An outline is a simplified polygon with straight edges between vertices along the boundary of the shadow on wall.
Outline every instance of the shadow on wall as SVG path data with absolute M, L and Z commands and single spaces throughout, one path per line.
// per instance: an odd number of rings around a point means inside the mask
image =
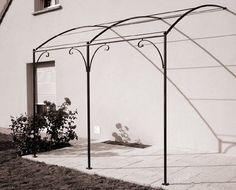
M 122 126 L 122 124 L 121 123 L 117 123 L 116 126 L 116 130 L 117 128 L 118 132 L 114 132 L 113 131 L 112 136 L 116 139 L 114 140 L 118 142 L 129 143 L 131 140 L 128 134 L 129 128 L 126 126 Z
M 226 153 L 230 151 L 231 149 L 236 148 L 236 140 L 222 140 L 222 138 L 218 140 L 218 146 L 219 148 L 218 152 L 221 153 Z M 234 137 L 235 139 L 236 135 L 218 135 L 222 137 L 228 137 L 226 136 Z
M 176 90 L 181 94 L 186 101 L 193 109 L 204 123 L 211 133 L 215 138 L 218 143 L 218 152 L 221 153 L 225 153 L 229 151 L 229 149 L 230 149 L 236 146 L 236 141 L 230 142 L 222 140 L 216 133 L 213 126 L 211 126 L 204 115 L 199 110 L 190 98 L 185 94 L 183 90 L 179 88 L 175 81 L 174 81 L 169 77 L 167 77 L 168 82 L 173 85 Z M 211 52 L 206 48 L 201 45 L 195 40 L 191 37 L 187 35 L 182 31 L 175 27 L 174 28 L 174 29 L 188 40 L 194 44 L 199 48 L 207 55 L 218 64 L 218 67 L 220 67 L 224 68 L 226 72 L 228 72 L 232 77 L 233 75 L 233 79 L 236 79 L 236 76 L 234 72 L 229 69 L 229 66 L 227 66 L 218 58 Z M 163 70 L 153 61 L 144 53 L 137 47 L 133 44 L 131 42 L 127 41 L 128 44 L 133 48 L 140 54 L 156 69 L 161 73 L 163 74 Z M 117 30 L 111 29 L 116 35 L 123 39 L 125 38 L 116 31 Z M 222 149 L 223 144 L 229 144 L 229 146 L 223 150 Z M 169 23 L 165 21 L 164 22 L 168 25 L 170 24 Z M 219 37 L 215 37 L 213 38 L 218 38 L 223 36 L 217 36 Z M 187 68 L 190 69 L 197 69 L 193 67 L 194 68 Z M 201 68 L 204 69 L 209 67 L 204 67 L 206 68 Z M 186 69 L 184 68 L 179 68 L 182 69 Z
M 131 142 L 131 138 L 130 138 L 128 133 L 129 131 L 129 127 L 122 125 L 121 123 L 117 123 L 115 126 L 118 131 L 119 132 L 113 132 L 112 135 L 114 138 L 116 142 L 126 143 L 130 143 Z M 142 144 L 141 140 L 140 139 L 136 139 L 134 142 L 138 144 Z

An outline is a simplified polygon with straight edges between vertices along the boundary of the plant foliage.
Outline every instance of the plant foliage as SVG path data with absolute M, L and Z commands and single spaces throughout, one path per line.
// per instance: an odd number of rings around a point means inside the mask
M 13 140 L 17 147 L 20 155 L 35 153 L 39 151 L 46 151 L 54 148 L 61 147 L 68 145 L 70 140 L 79 139 L 75 131 L 76 127 L 75 121 L 77 118 L 77 111 L 72 111 L 67 108 L 72 104 L 69 98 L 65 98 L 65 102 L 56 109 L 56 105 L 54 103 L 47 101 L 44 102 L 46 108 L 43 113 L 35 114 L 35 116 L 22 115 L 18 117 L 11 117 L 11 123 L 10 127 L 12 131 Z

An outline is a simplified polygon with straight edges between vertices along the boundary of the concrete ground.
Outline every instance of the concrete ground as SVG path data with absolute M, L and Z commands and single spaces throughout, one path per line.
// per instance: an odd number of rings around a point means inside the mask
M 236 190 L 236 156 L 231 156 L 226 154 L 206 153 L 191 153 L 175 151 L 169 151 L 168 160 L 168 178 L 169 186 L 162 186 L 163 178 L 163 154 L 153 146 L 143 149 L 112 145 L 96 142 L 92 142 L 92 170 L 87 170 L 87 150 L 85 140 L 80 139 L 78 142 L 74 143 L 74 146 L 39 154 L 37 158 L 33 158 L 32 155 L 25 156 L 25 158 L 33 160 L 75 169 L 88 173 L 111 177 L 137 183 L 139 184 L 150 185 L 154 187 L 163 187 L 164 189 L 177 190 L 185 190 L 189 189 L 194 190 L 199 189 L 203 190 L 207 189 L 216 190 L 223 190 L 221 189 Z

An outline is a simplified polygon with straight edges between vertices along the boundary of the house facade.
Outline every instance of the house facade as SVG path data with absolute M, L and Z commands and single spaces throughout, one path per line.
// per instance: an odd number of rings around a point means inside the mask
M 194 151 L 236 153 L 236 57 L 235 51 L 236 45 L 236 2 L 229 0 L 205 1 L 201 0 L 191 1 L 184 0 L 179 2 L 148 0 L 132 0 L 128 1 L 102 0 L 98 2 L 94 0 L 81 1 L 53 0 L 38 0 L 30 1 L 26 4 L 23 0 L 12 1 L 12 2 L 0 26 L 0 55 L 1 59 L 0 70 L 0 84 L 1 94 L 0 127 L 8 127 L 10 120 L 10 116 L 16 116 L 22 113 L 32 113 L 33 102 L 32 63 L 33 57 L 32 50 L 53 36 L 71 28 L 110 22 L 141 15 L 148 15 L 198 6 L 204 4 L 216 4 L 226 7 L 231 11 L 217 10 L 203 10 L 186 18 L 177 25 L 168 38 L 167 72 L 168 112 L 168 146 L 170 150 L 178 148 Z M 119 128 L 124 129 L 131 142 L 137 141 L 163 148 L 163 71 L 159 56 L 153 47 L 149 46 L 141 48 L 137 46 L 138 41 L 110 44 L 110 51 L 99 51 L 94 58 L 91 73 L 91 138 L 100 140 L 113 139 L 119 134 Z M 78 135 L 86 138 L 87 125 L 86 72 L 82 58 L 75 53 L 71 56 L 68 49 L 49 52 L 49 56 L 42 56 L 37 67 L 37 110 L 42 109 L 44 100 L 52 101 L 59 105 L 63 102 L 64 97 L 69 97 L 72 102 L 71 109 L 78 109 Z M 47 47 L 57 47 L 62 44 L 77 44 L 96 35 L 96 30 L 87 31 L 83 30 L 62 36 L 50 42 Z M 135 24 L 115 30 L 119 37 L 143 33 L 150 33 L 167 29 L 168 23 L 156 25 L 152 23 L 139 27 Z M 155 45 L 163 51 L 163 41 L 154 38 Z M 108 39 L 112 36 L 111 32 L 101 37 Z M 168 22 L 173 22 L 175 18 L 169 18 Z M 37 60 L 41 54 L 36 54 Z M 83 47 L 80 51 L 86 51 Z

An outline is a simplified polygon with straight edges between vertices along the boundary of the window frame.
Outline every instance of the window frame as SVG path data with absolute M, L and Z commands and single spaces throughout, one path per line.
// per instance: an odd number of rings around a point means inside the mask
M 34 0 L 34 12 L 32 13 L 34 16 L 39 15 L 41 14 L 50 12 L 62 9 L 62 7 L 59 1 L 60 0 L 50 0 L 55 2 L 53 3 L 49 6 L 46 6 L 45 8 L 44 0 Z
M 33 63 L 26 63 L 26 81 L 27 95 L 26 99 L 27 105 L 27 113 L 28 115 L 32 115 L 33 113 L 33 109 L 35 109 L 37 114 L 37 112 L 40 108 L 38 107 L 45 105 L 44 102 L 39 103 L 38 100 L 38 91 L 37 84 L 38 86 L 37 77 L 37 70 L 36 73 L 36 80 L 35 84 L 34 84 L 33 83 Z M 56 65 L 55 60 L 48 60 L 50 61 L 46 61 L 38 62 L 37 64 L 37 68 L 40 67 L 55 67 L 56 70 Z M 36 100 L 35 101 L 35 107 L 32 105 L 34 105 L 34 101 L 33 100 L 34 94 L 33 90 L 35 85 L 36 90 L 35 95 Z M 56 104 L 56 102 L 57 96 L 54 101 L 50 101 L 53 102 Z M 57 88 L 56 90 L 56 97 L 57 95 Z M 57 82 L 57 79 L 56 80 Z

